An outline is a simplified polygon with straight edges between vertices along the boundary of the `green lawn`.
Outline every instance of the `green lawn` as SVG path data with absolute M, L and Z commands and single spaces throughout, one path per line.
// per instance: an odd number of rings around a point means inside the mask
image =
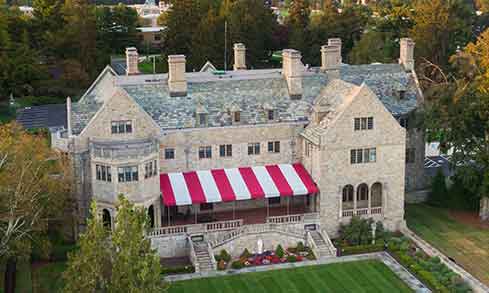
M 489 285 L 489 229 L 476 226 L 460 222 L 450 215 L 449 211 L 445 209 L 432 207 L 425 205 L 407 205 L 406 210 L 406 218 L 408 227 L 425 240 L 429 242 L 448 256 L 453 258 L 458 263 L 484 283 Z
M 168 292 L 172 293 L 183 292 L 231 292 L 235 293 L 240 292 L 321 292 L 373 292 L 377 293 L 384 292 L 412 292 L 410 288 L 402 281 L 385 265 L 378 261 L 360 261 L 358 262 L 339 263 L 327 265 L 305 267 L 294 269 L 287 269 L 256 273 L 248 273 L 231 276 L 200 279 L 178 282 L 171 284 Z

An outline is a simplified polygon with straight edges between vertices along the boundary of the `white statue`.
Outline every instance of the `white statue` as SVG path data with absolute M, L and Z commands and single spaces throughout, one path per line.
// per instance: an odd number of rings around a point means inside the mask
M 257 252 L 258 254 L 262 254 L 263 252 L 263 241 L 260 237 L 257 242 Z

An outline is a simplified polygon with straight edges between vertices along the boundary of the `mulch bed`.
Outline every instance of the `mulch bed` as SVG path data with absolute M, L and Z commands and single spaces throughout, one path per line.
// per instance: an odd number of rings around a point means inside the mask
M 464 224 L 480 229 L 489 229 L 489 221 L 487 221 L 481 222 L 479 216 L 476 212 L 464 211 L 450 211 L 449 213 L 452 218 Z

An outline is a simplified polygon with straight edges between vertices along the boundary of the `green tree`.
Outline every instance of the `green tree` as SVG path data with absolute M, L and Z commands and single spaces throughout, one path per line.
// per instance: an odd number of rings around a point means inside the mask
M 107 231 L 103 224 L 102 217 L 97 212 L 97 206 L 93 201 L 90 211 L 91 216 L 87 221 L 87 230 L 82 234 L 78 240 L 79 249 L 75 252 L 69 254 L 68 266 L 63 275 L 65 282 L 64 292 L 102 292 L 107 290 L 109 285 L 108 282 L 110 271 L 110 264 L 111 262 L 110 255 L 106 250 L 111 246 L 107 236 Z
M 4 292 L 15 292 L 15 274 L 17 261 L 21 259 L 28 259 L 33 245 L 39 245 L 41 237 L 47 233 L 49 219 L 60 216 L 65 207 L 71 179 L 69 169 L 69 164 L 58 154 L 51 150 L 47 142 L 47 138 L 42 135 L 33 135 L 26 132 L 16 123 L 0 125 L 0 186 L 0 258 L 3 264 L 6 264 L 5 275 Z
M 428 109 L 425 120 L 427 131 L 428 139 L 432 141 L 439 141 L 443 151 L 452 150 L 451 163 L 455 170 L 458 178 L 468 190 L 480 197 L 487 197 L 489 193 L 489 85 L 487 79 L 489 68 L 489 50 L 487 46 L 489 39 L 489 29 L 479 36 L 476 43 L 471 43 L 462 51 L 451 57 L 450 61 L 453 67 L 453 74 L 446 77 L 444 82 L 433 85 L 427 93 L 428 101 Z
M 101 217 L 97 212 L 96 204 L 92 204 L 91 212 L 92 216 L 88 223 L 87 230 L 79 239 L 80 249 L 76 252 L 70 255 L 68 268 L 64 274 L 65 292 L 160 292 L 166 288 L 161 280 L 159 259 L 154 250 L 150 248 L 150 240 L 144 236 L 148 225 L 147 215 L 143 207 L 136 207 L 120 194 L 118 201 L 114 232 L 105 230 Z
M 447 0 L 417 0 L 413 5 L 413 9 L 414 13 L 413 18 L 414 25 L 409 32 L 409 36 L 416 42 L 416 56 L 418 60 L 417 64 L 423 66 L 424 59 L 445 69 L 448 69 L 449 58 L 459 47 L 463 47 L 471 38 L 472 28 L 472 24 L 474 20 L 474 11 L 462 0 L 449 1 Z M 426 75 L 430 78 L 430 73 Z
M 432 181 L 431 186 L 431 190 L 429 196 L 429 203 L 433 205 L 445 205 L 449 203 L 445 202 L 448 200 L 448 192 L 446 184 L 445 177 L 442 171 L 443 170 L 438 170 L 437 174 L 435 176 Z
M 310 19 L 310 8 L 309 4 L 307 0 L 294 0 L 291 4 L 289 10 L 289 15 L 287 21 L 289 28 L 289 47 L 300 51 L 304 54 L 308 45 L 307 37 L 309 34 L 308 30 Z

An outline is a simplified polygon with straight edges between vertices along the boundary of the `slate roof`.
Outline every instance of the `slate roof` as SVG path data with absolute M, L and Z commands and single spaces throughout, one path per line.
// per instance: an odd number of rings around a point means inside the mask
M 66 127 L 67 123 L 66 110 L 66 104 L 48 104 L 50 105 L 32 106 L 17 110 L 16 121 L 20 124 L 27 129 L 41 128 L 62 127 Z
M 271 107 L 276 113 L 276 122 L 308 121 L 314 100 L 325 86 L 335 77 L 321 72 L 316 68 L 312 68 L 303 73 L 303 95 L 301 99 L 295 100 L 289 97 L 287 84 L 281 73 L 281 69 L 275 69 L 232 71 L 223 76 L 216 76 L 209 72 L 199 72 L 187 73 L 188 92 L 186 97 L 170 97 L 167 82 L 167 74 L 128 76 L 116 76 L 116 86 L 123 88 L 156 122 L 163 130 L 195 127 L 197 108 L 202 107 L 208 114 L 208 127 L 231 125 L 230 109 L 238 107 L 241 111 L 241 124 L 253 124 L 268 123 L 265 109 Z M 406 72 L 400 64 L 371 64 L 369 65 L 342 65 L 339 76 L 343 81 L 357 85 L 365 82 L 380 99 L 391 113 L 395 116 L 408 113 L 416 108 L 418 90 L 412 73 Z M 101 105 L 88 96 L 82 103 L 73 104 L 73 133 L 78 133 L 82 130 Z M 399 99 L 399 91 L 405 91 L 404 99 Z

